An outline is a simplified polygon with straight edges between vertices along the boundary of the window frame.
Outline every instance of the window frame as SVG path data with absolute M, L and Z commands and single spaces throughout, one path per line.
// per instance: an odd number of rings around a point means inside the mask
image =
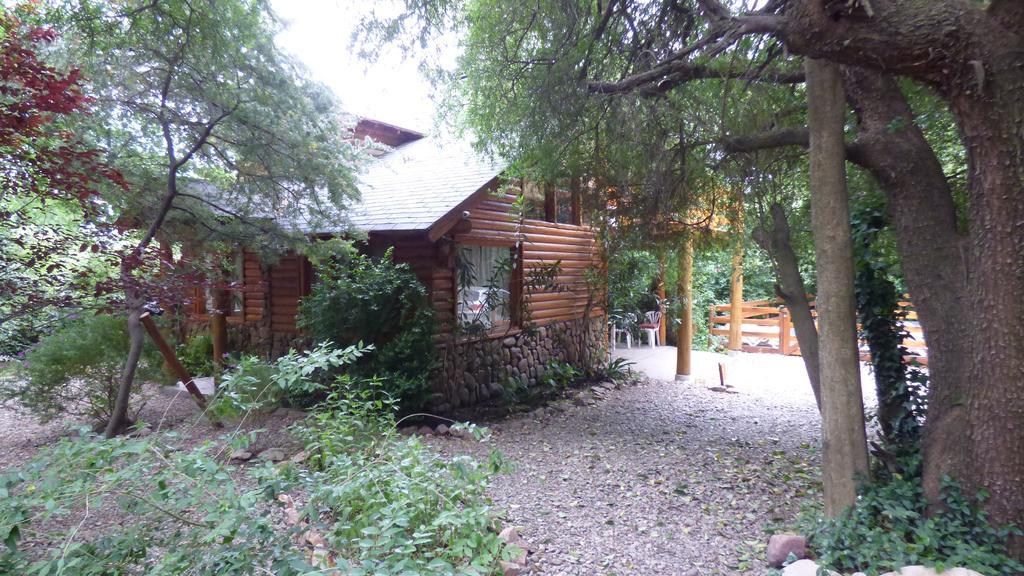
M 484 331 L 483 335 L 505 334 L 521 329 L 522 319 L 523 278 L 522 271 L 522 245 L 512 240 L 469 238 L 455 242 L 453 270 L 454 281 L 452 288 L 454 307 L 453 312 L 456 324 L 462 324 L 459 312 L 460 296 L 459 265 L 457 261 L 461 247 L 501 248 L 508 249 L 513 262 L 512 270 L 509 275 L 508 284 L 509 299 L 508 304 L 508 320 L 502 324 L 494 326 Z

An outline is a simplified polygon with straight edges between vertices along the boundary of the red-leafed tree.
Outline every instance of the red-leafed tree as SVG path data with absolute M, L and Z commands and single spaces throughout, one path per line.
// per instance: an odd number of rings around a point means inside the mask
M 0 12 L 0 195 L 0 332 L 11 348 L 25 343 L 16 332 L 32 318 L 39 319 L 48 310 L 72 309 L 91 291 L 95 276 L 89 272 L 107 252 L 102 249 L 113 241 L 111 230 L 102 227 L 103 206 L 100 193 L 106 187 L 126 185 L 120 173 L 105 163 L 99 151 L 82 143 L 70 129 L 76 117 L 84 113 L 89 102 L 80 85 L 78 69 L 63 70 L 48 62 L 44 54 L 57 35 L 52 29 L 32 24 L 33 6 L 27 5 Z

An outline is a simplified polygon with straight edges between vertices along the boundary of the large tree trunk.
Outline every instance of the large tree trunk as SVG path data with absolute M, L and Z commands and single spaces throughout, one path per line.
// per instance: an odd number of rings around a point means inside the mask
M 826 511 L 833 516 L 855 503 L 857 478 L 868 472 L 868 460 L 859 369 L 853 284 L 852 246 L 845 175 L 845 144 L 843 138 L 845 107 L 842 79 L 837 64 L 808 59 L 806 63 L 810 153 L 811 209 L 818 282 L 819 351 L 823 445 L 823 471 Z
M 982 60 L 991 70 L 991 80 L 979 80 L 979 86 L 959 86 L 950 96 L 951 107 L 958 120 L 967 151 L 970 180 L 970 215 L 967 323 L 963 327 L 962 337 L 969 341 L 969 376 L 965 406 L 969 429 L 959 437 L 963 450 L 971 457 L 949 472 L 970 491 L 986 489 L 992 496 L 985 506 L 994 522 L 1024 524 L 1024 345 L 1024 153 L 1024 69 L 1020 63 L 1024 44 L 1018 40 L 1015 51 L 1000 43 L 1001 39 L 993 36 L 982 41 L 995 44 L 987 47 Z M 1010 543 L 1015 557 L 1024 558 L 1024 537 L 1018 537 Z
M 792 246 L 791 233 L 785 208 L 781 204 L 775 203 L 771 207 L 771 229 L 766 229 L 763 224 L 752 232 L 755 240 L 770 255 L 775 267 L 778 284 L 775 289 L 785 303 L 791 316 L 805 369 L 820 412 L 821 408 L 818 332 L 811 312 L 805 284 L 799 270 L 798 259 Z
M 952 193 L 937 157 L 913 119 L 914 115 L 895 81 L 884 74 L 848 66 L 844 71 L 848 97 L 858 116 L 860 129 L 855 146 L 851 147 L 851 159 L 866 167 L 877 179 L 887 194 L 890 219 L 893 225 L 901 258 L 901 268 L 921 323 L 928 348 L 930 378 L 929 403 L 924 443 L 924 484 L 930 500 L 937 503 L 943 475 L 963 466 L 968 455 L 960 438 L 966 424 L 962 400 L 968 392 L 969 342 L 963 337 L 965 328 L 970 325 L 965 307 L 967 274 L 964 263 L 963 239 L 957 231 L 956 209 Z

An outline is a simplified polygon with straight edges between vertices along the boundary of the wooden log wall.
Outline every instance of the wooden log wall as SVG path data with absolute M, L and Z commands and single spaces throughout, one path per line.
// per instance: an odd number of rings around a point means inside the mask
M 268 289 L 268 285 L 264 280 L 259 254 L 249 250 L 243 250 L 243 298 L 244 322 L 258 321 L 263 318 Z
M 279 333 L 298 333 L 298 328 L 296 323 L 300 298 L 309 293 L 311 281 L 310 275 L 311 270 L 307 259 L 294 253 L 290 253 L 281 256 L 275 264 L 269 268 L 269 291 L 270 303 L 269 310 L 271 317 L 271 331 Z
M 586 310 L 589 289 L 585 277 L 588 270 L 602 271 L 604 267 L 600 254 L 595 232 L 589 227 L 527 219 L 519 225 L 510 210 L 517 197 L 511 193 L 499 196 L 489 195 L 470 208 L 471 232 L 455 235 L 456 244 L 472 244 L 498 246 L 514 246 L 517 232 L 522 235 L 523 276 L 528 284 L 531 271 L 560 262 L 560 273 L 555 281 L 556 290 L 526 290 L 523 296 L 530 321 L 541 326 L 552 323 L 581 318 Z M 604 294 L 595 294 L 590 316 L 603 315 Z

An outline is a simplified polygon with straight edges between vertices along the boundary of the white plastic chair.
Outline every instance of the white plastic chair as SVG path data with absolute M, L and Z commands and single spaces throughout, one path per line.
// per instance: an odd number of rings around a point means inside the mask
M 648 344 L 653 348 L 659 344 L 659 339 L 661 312 L 656 310 L 645 313 L 645 322 L 639 325 L 645 336 Z
M 611 322 L 611 340 L 613 349 L 617 349 L 618 337 L 620 334 L 624 335 L 624 340 L 628 349 L 631 349 L 632 343 L 632 334 L 629 325 L 636 323 L 636 316 L 631 313 L 625 313 L 622 318 Z M 623 322 L 626 326 L 619 326 L 619 322 Z

